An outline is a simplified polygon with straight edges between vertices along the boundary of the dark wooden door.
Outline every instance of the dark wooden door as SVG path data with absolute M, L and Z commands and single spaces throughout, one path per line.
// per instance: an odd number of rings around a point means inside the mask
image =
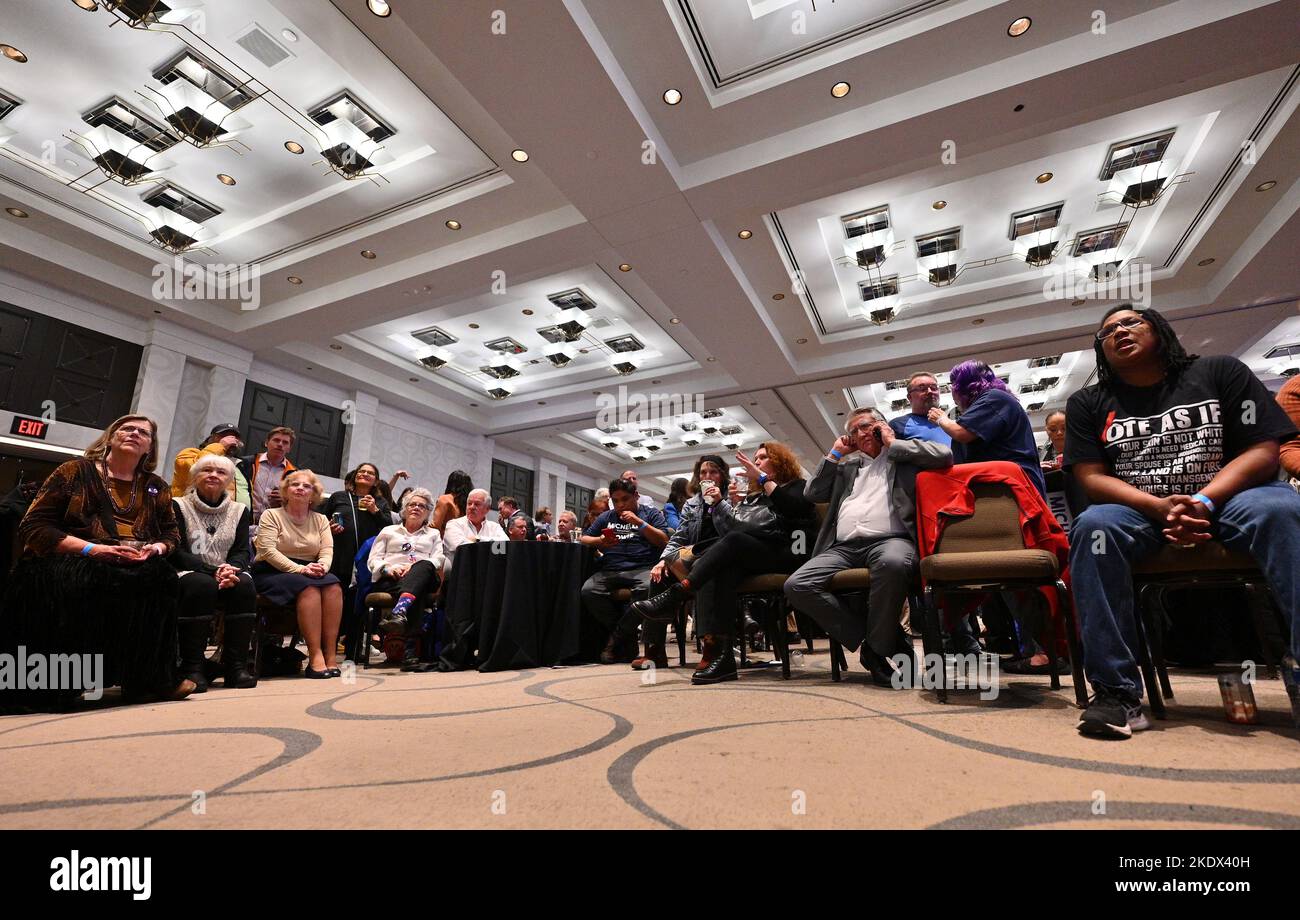
M 52 402 L 55 421 L 105 429 L 114 419 L 129 412 L 143 347 L 0 302 L 0 408 L 25 415 L 42 416 Z
M 507 496 L 513 497 L 519 502 L 521 509 L 532 515 L 533 505 L 534 472 L 525 468 L 494 459 L 492 467 L 491 494 L 493 508 L 495 508 L 500 499 Z
M 261 452 L 268 433 L 275 427 L 286 426 L 294 429 L 296 435 L 290 458 L 296 466 L 310 469 L 321 475 L 336 477 L 342 475 L 341 466 L 343 451 L 344 432 L 342 410 L 249 381 L 246 385 L 240 425 L 249 452 Z

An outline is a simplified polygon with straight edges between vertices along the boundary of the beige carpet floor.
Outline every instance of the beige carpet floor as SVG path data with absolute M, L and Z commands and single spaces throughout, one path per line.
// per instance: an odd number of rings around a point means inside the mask
M 1247 727 L 1226 722 L 1213 675 L 1175 673 L 1170 718 L 1126 742 L 1105 742 L 1078 737 L 1069 677 L 1060 692 L 1049 691 L 1046 678 L 1003 675 L 996 700 L 958 691 L 945 706 L 931 694 L 869 686 L 855 661 L 844 683 L 831 683 L 824 642 L 788 682 L 774 669 L 744 672 L 740 681 L 714 687 L 690 687 L 688 670 L 659 671 L 651 684 L 625 666 L 594 666 L 501 673 L 412 674 L 376 669 L 357 672 L 354 682 L 276 679 L 246 691 L 214 690 L 182 702 L 144 706 L 106 705 L 72 714 L 0 717 L 0 828 L 637 828 L 1300 827 L 1300 743 L 1280 680 L 1256 684 L 1261 722 Z

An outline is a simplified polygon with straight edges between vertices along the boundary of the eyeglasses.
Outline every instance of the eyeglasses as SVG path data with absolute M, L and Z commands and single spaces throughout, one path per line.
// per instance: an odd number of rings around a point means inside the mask
M 909 392 L 940 392 L 940 387 L 936 384 L 932 384 L 930 385 L 917 385 L 909 388 Z
M 1132 329 L 1147 322 L 1143 317 L 1135 315 L 1136 316 L 1127 317 L 1102 327 L 1096 334 L 1097 341 L 1103 342 L 1110 337 L 1121 328 L 1128 329 Z
M 142 428 L 134 426 L 125 425 L 117 428 L 117 433 L 129 435 L 134 434 L 152 439 L 152 433 L 150 429 L 146 428 Z
M 869 431 L 876 426 L 874 421 L 856 425 L 849 429 L 849 435 L 858 435 Z
M 407 502 L 406 508 L 409 510 L 413 509 L 418 510 L 427 510 L 429 506 L 422 502 Z

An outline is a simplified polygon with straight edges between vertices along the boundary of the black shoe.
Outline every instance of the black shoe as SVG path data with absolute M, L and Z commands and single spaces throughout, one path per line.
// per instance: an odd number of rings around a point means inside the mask
M 328 679 L 331 675 L 329 669 L 315 670 L 308 666 L 302 671 L 302 676 L 309 679 Z
M 1105 687 L 1098 687 L 1087 709 L 1080 718 L 1076 726 L 1080 733 L 1092 737 L 1128 739 L 1133 732 L 1148 729 L 1150 725 L 1143 711 L 1141 700 L 1120 691 Z
M 899 670 L 894 660 L 885 658 L 873 651 L 865 640 L 859 650 L 859 657 L 861 665 L 870 672 L 872 683 L 877 686 L 893 689 L 905 689 L 907 685 L 906 678 L 902 678 L 896 684 L 894 676 Z
M 678 608 L 688 593 L 675 582 L 668 589 L 631 604 L 628 609 L 648 621 L 668 624 L 676 621 Z
M 230 689 L 251 689 L 257 686 L 258 679 L 243 666 L 226 670 L 224 674 L 224 687 Z
M 698 685 L 719 683 L 738 679 L 737 666 L 734 650 L 728 640 L 723 651 L 705 667 L 694 671 L 690 683 Z

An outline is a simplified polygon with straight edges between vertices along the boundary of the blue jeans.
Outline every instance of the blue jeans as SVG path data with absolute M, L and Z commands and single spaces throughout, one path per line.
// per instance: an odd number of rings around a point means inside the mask
M 1133 508 L 1115 503 L 1090 506 L 1076 521 L 1071 530 L 1070 567 L 1073 594 L 1082 640 L 1085 672 L 1090 684 L 1123 691 L 1140 699 L 1143 683 L 1136 660 L 1137 632 L 1132 565 L 1167 544 L 1161 527 Z M 1272 482 L 1240 492 L 1222 505 L 1210 533 L 1229 549 L 1252 556 L 1263 572 L 1278 605 L 1290 626 L 1292 655 L 1300 654 L 1300 533 L 1300 495 L 1286 483 Z

